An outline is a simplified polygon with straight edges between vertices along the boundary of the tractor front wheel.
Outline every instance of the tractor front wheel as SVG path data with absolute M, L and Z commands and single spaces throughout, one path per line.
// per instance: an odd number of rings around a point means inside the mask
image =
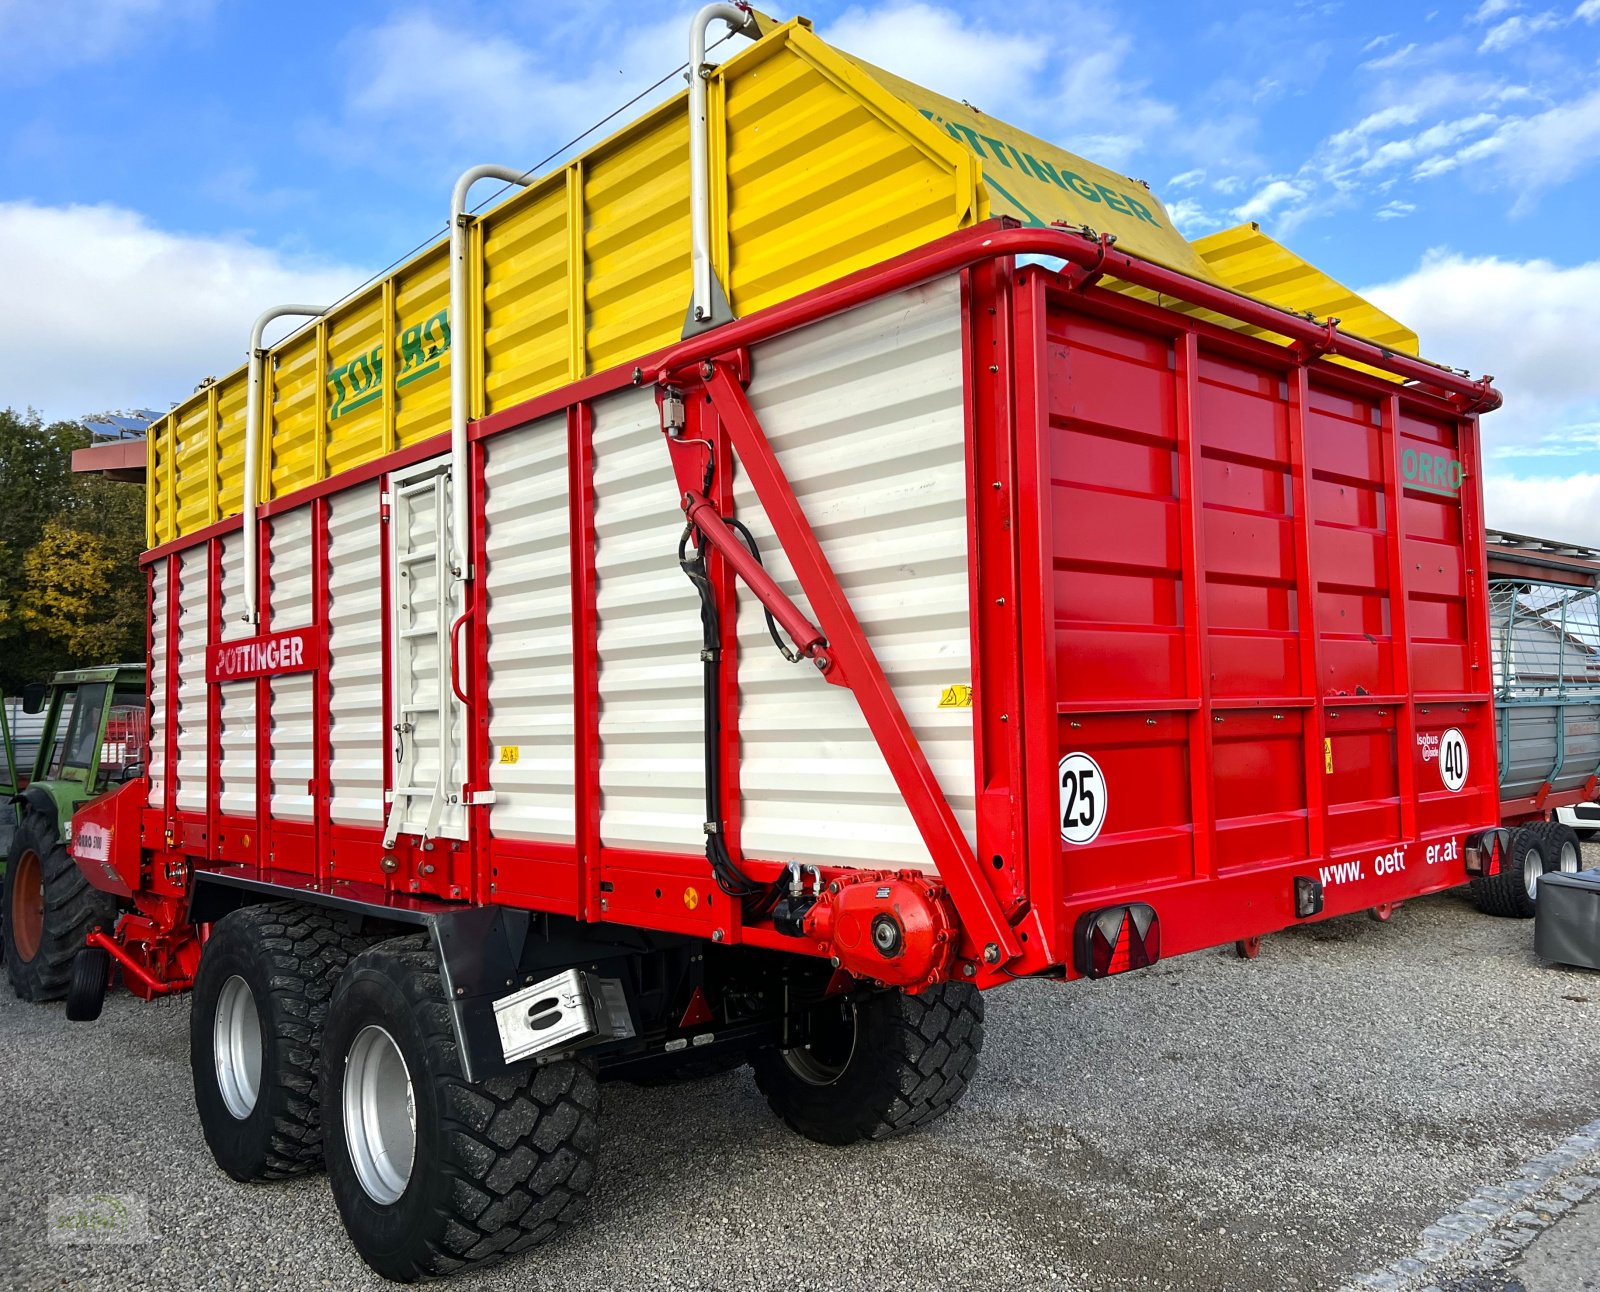
M 67 994 L 77 953 L 84 947 L 88 932 L 97 927 L 111 932 L 117 917 L 117 900 L 90 885 L 43 814 L 30 810 L 16 832 L 3 890 L 4 947 L 9 979 L 17 996 L 33 1003 L 58 999 Z

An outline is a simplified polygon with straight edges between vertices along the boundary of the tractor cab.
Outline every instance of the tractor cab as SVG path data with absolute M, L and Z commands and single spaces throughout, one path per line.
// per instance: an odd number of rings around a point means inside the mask
M 104 896 L 86 888 L 63 846 L 73 813 L 89 801 L 142 774 L 149 725 L 145 665 L 123 664 L 61 672 L 47 685 L 30 686 L 16 699 L 0 701 L 0 792 L 6 803 L 0 814 L 0 858 L 4 859 L 3 907 L 5 956 L 13 988 L 26 999 L 52 999 L 65 994 L 72 960 L 89 928 L 112 923 L 116 913 Z

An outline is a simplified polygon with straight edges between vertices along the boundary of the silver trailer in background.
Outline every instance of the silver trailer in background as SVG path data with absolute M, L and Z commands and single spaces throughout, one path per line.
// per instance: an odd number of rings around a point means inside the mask
M 1600 828 L 1600 672 L 1600 549 L 1492 530 L 1488 532 L 1488 570 L 1502 811 L 1508 825 L 1552 820 L 1580 829 Z M 1550 856 L 1550 869 L 1571 869 L 1577 860 Z

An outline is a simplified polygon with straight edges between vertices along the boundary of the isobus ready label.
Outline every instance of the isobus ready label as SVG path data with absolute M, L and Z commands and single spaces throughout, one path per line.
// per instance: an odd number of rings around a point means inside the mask
M 1459 792 L 1466 784 L 1469 768 L 1468 746 L 1463 733 L 1457 728 L 1452 727 L 1440 734 L 1418 733 L 1417 743 L 1424 763 L 1435 762 L 1443 785 L 1452 792 Z

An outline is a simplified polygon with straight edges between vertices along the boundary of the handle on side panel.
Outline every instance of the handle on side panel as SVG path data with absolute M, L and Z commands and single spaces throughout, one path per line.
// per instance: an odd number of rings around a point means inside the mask
M 472 613 L 470 609 L 463 612 L 453 624 L 450 633 L 450 658 L 449 665 L 451 686 L 456 697 L 464 704 L 469 703 L 469 698 L 460 683 L 457 668 L 457 661 L 459 657 L 459 633 Z

